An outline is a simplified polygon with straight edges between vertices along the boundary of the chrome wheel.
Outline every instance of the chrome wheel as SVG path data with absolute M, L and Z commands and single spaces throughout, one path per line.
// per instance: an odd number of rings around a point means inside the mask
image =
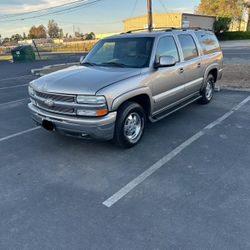
M 130 113 L 125 120 L 124 125 L 124 135 L 127 139 L 128 141 L 132 143 L 136 143 L 140 138 L 142 134 L 144 126 L 144 120 L 138 113 L 132 112 L 134 113 Z
M 207 82 L 205 93 L 207 99 L 210 100 L 212 99 L 213 93 L 213 84 L 210 78 Z

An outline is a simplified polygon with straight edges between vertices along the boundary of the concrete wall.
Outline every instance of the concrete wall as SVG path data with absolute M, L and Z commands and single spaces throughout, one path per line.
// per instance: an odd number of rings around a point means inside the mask
M 199 27 L 201 28 L 213 30 L 213 25 L 216 19 L 216 17 L 206 16 L 196 15 L 184 13 L 182 15 L 182 22 L 188 24 L 189 22 L 189 27 Z

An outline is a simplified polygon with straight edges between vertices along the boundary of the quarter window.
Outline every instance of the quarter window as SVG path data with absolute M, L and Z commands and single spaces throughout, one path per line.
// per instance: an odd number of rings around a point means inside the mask
M 195 33 L 202 47 L 203 51 L 204 54 L 208 54 L 218 52 L 220 51 L 220 48 L 219 43 L 215 35 L 211 32 L 206 32 L 200 31 Z
M 162 56 L 173 56 L 175 58 L 176 62 L 178 62 L 180 61 L 178 52 L 176 44 L 173 37 L 171 36 L 168 36 L 161 38 L 159 41 L 156 53 L 156 62 L 159 62 L 159 58 Z
M 191 35 L 179 35 L 178 37 L 182 48 L 184 59 L 184 60 L 188 60 L 192 59 L 196 57 L 198 57 L 198 51 L 195 43 L 194 40 Z

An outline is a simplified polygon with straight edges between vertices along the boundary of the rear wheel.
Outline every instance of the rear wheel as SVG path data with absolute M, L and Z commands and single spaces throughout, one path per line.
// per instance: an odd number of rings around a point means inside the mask
M 114 140 L 113 138 L 114 143 L 120 146 L 125 148 L 129 148 L 135 146 L 140 140 L 143 134 L 145 125 L 146 118 L 145 113 L 143 109 L 138 103 L 132 102 L 126 102 L 119 108 L 117 118 L 114 136 Z
M 201 97 L 198 102 L 202 104 L 207 104 L 212 100 L 214 92 L 215 79 L 213 75 L 211 74 L 209 74 L 206 80 L 206 82 L 205 86 L 201 92 Z

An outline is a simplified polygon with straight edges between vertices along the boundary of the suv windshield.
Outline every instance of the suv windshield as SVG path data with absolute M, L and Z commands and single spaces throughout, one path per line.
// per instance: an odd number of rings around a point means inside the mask
M 153 42 L 154 38 L 146 37 L 141 38 L 121 38 L 107 39 L 100 41 L 88 55 L 82 64 L 84 65 L 93 66 L 118 67 L 126 67 L 137 68 L 148 67 L 150 59 Z

